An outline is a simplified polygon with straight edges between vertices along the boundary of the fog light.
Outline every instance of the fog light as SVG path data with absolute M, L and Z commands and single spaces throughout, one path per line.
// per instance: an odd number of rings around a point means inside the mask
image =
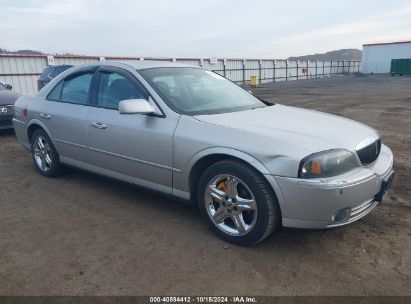
M 345 222 L 348 218 L 350 214 L 351 210 L 351 208 L 347 208 L 339 210 L 332 216 L 331 220 L 335 223 L 336 222 L 338 223 Z

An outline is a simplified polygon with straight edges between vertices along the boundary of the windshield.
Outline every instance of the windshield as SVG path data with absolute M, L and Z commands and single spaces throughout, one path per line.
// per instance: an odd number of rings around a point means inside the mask
M 264 103 L 242 88 L 226 79 L 216 73 L 197 68 L 153 68 L 139 71 L 143 76 L 170 107 L 177 112 L 189 115 L 210 114 L 225 113 L 250 109 L 267 106 Z

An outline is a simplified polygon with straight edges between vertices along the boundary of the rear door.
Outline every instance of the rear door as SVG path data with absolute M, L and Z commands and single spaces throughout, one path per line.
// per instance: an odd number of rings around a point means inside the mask
M 56 148 L 64 162 L 65 159 L 75 161 L 88 162 L 89 158 L 87 128 L 87 120 L 90 109 L 92 86 L 95 68 L 82 70 L 68 76 L 57 84 L 49 93 L 43 107 L 43 111 L 39 112 L 39 118 L 47 127 L 55 142 Z
M 98 73 L 94 95 L 93 106 L 89 114 L 88 129 L 90 141 L 91 159 L 92 164 L 119 174 L 124 178 L 131 177 L 133 182 L 171 194 L 173 157 L 173 134 L 178 122 L 178 118 L 168 118 L 163 115 L 119 114 L 118 109 L 119 101 L 129 99 L 144 99 L 149 100 L 149 94 L 145 89 L 131 73 L 119 68 L 103 67 Z

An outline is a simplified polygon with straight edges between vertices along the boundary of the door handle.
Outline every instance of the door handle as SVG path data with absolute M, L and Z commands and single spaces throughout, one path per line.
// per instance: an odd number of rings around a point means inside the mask
M 38 115 L 42 118 L 47 119 L 51 119 L 51 115 L 43 113 L 41 113 Z
M 107 127 L 107 125 L 100 122 L 92 122 L 91 125 L 96 128 L 99 129 L 106 129 Z

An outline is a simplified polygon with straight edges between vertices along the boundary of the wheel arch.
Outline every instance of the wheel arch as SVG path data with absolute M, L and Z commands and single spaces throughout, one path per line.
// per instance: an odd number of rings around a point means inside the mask
M 244 152 L 238 150 L 227 148 L 212 148 L 203 150 L 198 153 L 192 157 L 187 167 L 187 172 L 189 172 L 188 179 L 188 186 L 191 200 L 195 200 L 197 195 L 197 189 L 199 180 L 201 176 L 205 169 L 215 163 L 220 161 L 229 159 L 236 160 L 245 164 L 255 169 L 262 174 L 269 184 L 272 185 L 272 181 L 268 180 L 265 175 L 270 174 L 267 168 L 260 162 L 256 159 L 250 155 Z M 278 198 L 278 194 L 275 188 L 277 187 L 272 187 L 274 193 Z
M 35 119 L 30 121 L 27 127 L 27 138 L 28 138 L 30 145 L 32 141 L 32 136 L 36 130 L 40 129 L 44 131 L 48 135 L 54 146 L 55 146 L 54 140 L 51 135 L 46 126 L 39 120 Z

